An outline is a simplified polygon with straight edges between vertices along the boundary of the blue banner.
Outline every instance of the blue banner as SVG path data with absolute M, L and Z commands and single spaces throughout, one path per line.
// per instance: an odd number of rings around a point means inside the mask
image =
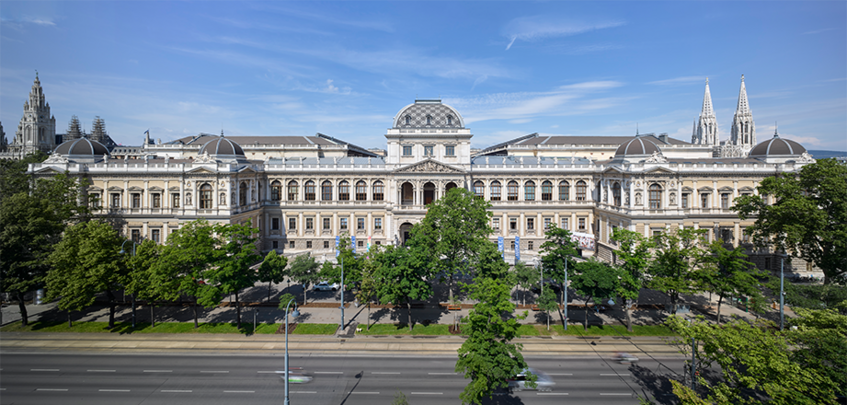
M 335 246 L 336 248 L 335 252 L 335 256 L 338 257 L 340 252 L 339 253 L 338 247 L 340 243 L 340 236 L 336 236 Z
M 517 236 L 515 238 L 515 263 L 519 262 L 520 260 L 520 238 L 521 237 Z
M 504 246 L 504 239 L 501 235 L 499 238 L 498 236 L 498 251 L 502 252 L 501 253 L 501 257 L 505 260 Z
M 351 236 L 351 241 L 352 251 L 355 255 L 356 251 L 356 236 Z

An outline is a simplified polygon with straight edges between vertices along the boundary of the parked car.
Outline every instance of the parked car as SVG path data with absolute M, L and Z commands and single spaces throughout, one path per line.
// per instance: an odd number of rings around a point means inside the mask
M 507 379 L 509 391 L 522 391 L 528 389 L 534 389 L 540 391 L 552 391 L 553 387 L 555 383 L 549 375 L 539 370 L 531 368 L 526 368 L 519 373 L 514 379 Z M 535 381 L 537 387 L 533 388 L 528 385 L 527 374 L 528 372 L 537 377 L 536 381 Z
M 336 291 L 339 289 L 339 285 L 336 283 L 329 284 L 329 283 L 325 281 L 317 283 L 313 287 L 313 291 Z

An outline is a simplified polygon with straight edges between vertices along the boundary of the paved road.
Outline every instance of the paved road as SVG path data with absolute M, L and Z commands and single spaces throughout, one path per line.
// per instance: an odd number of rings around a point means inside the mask
M 0 367 L 0 404 L 204 404 L 279 404 L 283 399 L 283 382 L 278 372 L 284 368 L 282 357 L 191 355 L 41 354 L 4 353 Z M 384 358 L 346 356 L 294 356 L 290 359 L 291 367 L 302 367 L 316 377 L 310 384 L 291 385 L 291 404 L 389 404 L 397 391 L 401 390 L 413 405 L 460 403 L 458 396 L 468 381 L 454 373 L 455 356 Z M 547 358 L 527 358 L 530 365 L 550 374 L 556 383 L 554 390 L 548 393 L 524 392 L 513 394 L 499 393 L 492 402 L 506 404 L 559 404 L 563 402 L 586 404 L 635 404 L 635 394 L 644 394 L 657 387 L 656 374 L 666 375 L 682 369 L 682 360 L 643 360 L 636 366 L 622 365 L 599 358 Z

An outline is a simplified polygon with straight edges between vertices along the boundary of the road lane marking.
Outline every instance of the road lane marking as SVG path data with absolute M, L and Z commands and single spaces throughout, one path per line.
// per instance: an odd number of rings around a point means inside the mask
M 600 376 L 630 376 L 630 374 L 628 373 L 624 373 L 620 374 L 600 374 Z
M 57 369 L 31 369 L 31 371 L 36 372 L 57 372 L 61 370 Z
M 379 395 L 379 392 L 350 392 L 350 394 L 362 394 L 375 395 Z
M 290 391 L 290 393 L 296 393 L 311 394 L 315 394 L 318 392 L 314 391 Z
M 35 391 L 68 391 L 68 389 L 48 389 L 40 388 Z
M 459 373 L 427 373 L 430 375 L 456 375 Z
M 399 372 L 372 372 L 372 374 L 378 374 L 393 375 L 397 375 L 402 374 Z
M 255 391 L 226 391 L 225 389 L 224 393 L 255 393 Z
M 130 390 L 114 389 L 99 389 L 99 392 L 130 392 Z
M 547 373 L 548 375 L 553 376 L 573 376 L 573 374 L 571 373 Z
M 194 391 L 190 390 L 161 390 L 161 392 L 172 393 L 190 393 Z
M 229 371 L 206 371 L 202 370 L 199 372 L 204 373 L 229 373 Z
M 87 372 L 116 372 L 116 370 L 87 370 Z
M 443 393 L 441 392 L 411 392 L 412 395 L 443 395 Z
M 568 395 L 568 393 L 554 392 L 538 392 L 537 395 L 546 396 L 564 396 Z
M 275 374 L 280 373 L 278 374 L 283 374 L 286 372 L 282 371 L 257 371 L 257 373 L 262 374 Z
M 143 372 L 148 373 L 167 373 L 174 372 L 171 370 L 143 370 Z
M 343 374 L 343 372 L 327 371 L 315 371 L 314 374 Z
M 630 396 L 633 394 L 631 393 L 601 393 L 598 395 L 605 396 Z

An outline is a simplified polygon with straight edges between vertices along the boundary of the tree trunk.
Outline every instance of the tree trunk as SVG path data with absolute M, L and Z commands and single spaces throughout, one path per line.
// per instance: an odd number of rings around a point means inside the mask
M 241 324 L 241 317 L 240 315 L 241 311 L 241 307 L 239 301 L 238 292 L 235 292 L 235 296 L 236 316 L 236 327 L 239 328 Z
M 198 311 L 197 298 L 198 297 L 194 296 L 193 308 L 194 320 L 194 327 L 195 329 L 199 328 L 198 315 Z
M 549 332 L 550 328 L 550 315 L 549 311 L 546 312 L 547 324 L 547 329 Z
M 631 310 L 631 306 L 632 306 L 629 302 L 629 300 L 624 300 L 624 304 L 626 307 L 627 332 L 633 332 L 632 325 Z
M 407 302 L 408 319 L 409 327 L 410 332 L 412 332 L 412 323 L 411 310 L 411 306 L 410 302 Z
M 71 313 L 69 309 L 67 312 L 67 316 L 69 328 L 73 327 L 71 316 Z
M 268 290 L 268 302 L 270 302 L 271 288 L 272 284 L 273 283 L 269 281 Z
M 723 296 L 721 295 L 719 295 L 719 299 L 717 305 L 717 320 L 719 326 L 721 323 L 721 305 Z
M 453 302 L 453 277 L 454 276 L 450 275 L 448 286 L 448 302 L 452 304 Z
M 151 327 L 155 327 L 154 305 L 154 304 L 152 300 L 150 302 L 151 324 Z
M 367 306 L 368 304 L 368 313 L 366 323 L 367 327 L 366 330 L 369 331 L 370 321 L 371 312 L 370 311 L 371 307 L 371 303 L 369 299 Z
M 305 284 L 303 284 L 303 292 L 304 298 L 303 305 L 306 305 L 307 303 L 307 295 L 306 297 L 307 291 L 307 285 Z
M 107 289 L 107 297 L 109 300 L 110 311 L 109 316 L 108 330 L 114 328 L 115 313 L 116 305 L 116 300 L 112 291 Z
M 588 302 L 589 302 L 591 297 L 588 298 L 590 299 L 585 300 L 584 311 L 584 329 L 586 332 L 588 327 L 587 323 L 588 307 Z
M 24 293 L 17 291 L 16 296 L 18 300 L 20 314 L 21 316 L 22 326 L 28 326 L 28 315 L 24 299 Z

